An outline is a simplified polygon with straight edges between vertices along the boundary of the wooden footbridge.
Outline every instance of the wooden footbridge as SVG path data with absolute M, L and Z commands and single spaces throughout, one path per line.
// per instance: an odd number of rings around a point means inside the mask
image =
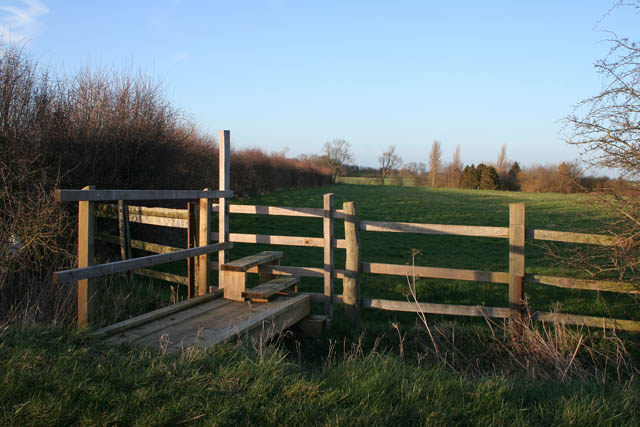
M 183 191 L 99 190 L 89 186 L 82 190 L 57 190 L 57 200 L 79 202 L 78 268 L 54 273 L 54 282 L 78 282 L 78 325 L 82 327 L 90 324 L 94 311 L 94 277 L 128 272 L 185 285 L 189 299 L 92 332 L 114 344 L 125 342 L 173 351 L 192 346 L 205 347 L 240 337 L 267 339 L 296 323 L 318 333 L 331 319 L 334 303 L 344 304 L 348 318 L 356 321 L 359 308 L 508 319 L 513 323 L 526 313 L 523 301 L 524 283 L 532 283 L 563 288 L 639 294 L 638 285 L 620 282 L 525 274 L 525 245 L 527 240 L 537 240 L 611 246 L 621 244 L 611 236 L 525 228 L 525 208 L 523 204 L 511 204 L 507 227 L 391 222 L 360 220 L 353 202 L 345 202 L 341 210 L 335 209 L 332 194 L 325 194 L 323 208 L 309 208 L 236 205 L 228 204 L 233 193 L 229 188 L 229 131 L 222 131 L 220 137 L 220 190 L 187 190 Z M 464 236 L 509 239 L 509 272 L 499 272 L 365 262 L 360 261 L 359 231 Z M 487 307 L 483 305 L 461 305 L 365 298 L 360 295 L 360 277 L 362 273 L 504 284 L 509 297 L 509 307 Z M 311 237 L 229 233 L 229 213 L 309 217 L 322 219 L 323 238 Z M 230 261 L 229 254 L 234 242 L 323 248 L 322 268 L 279 265 L 284 252 L 270 251 Z M 187 248 L 183 249 L 129 239 L 128 221 L 161 226 L 187 229 Z M 538 311 L 528 312 L 532 320 L 635 331 L 640 331 L 640 321 Z M 94 266 L 94 241 L 97 237 L 110 243 L 120 243 L 123 260 Z M 120 238 L 95 232 L 96 202 L 118 201 L 118 205 L 103 205 L 98 213 L 102 216 L 119 220 Z M 189 203 L 187 210 L 128 206 L 125 202 L 135 200 L 195 200 L 200 203 Z M 147 268 L 179 260 L 188 260 L 187 278 Z M 296 291 L 302 277 L 324 278 L 323 293 L 302 294 Z M 346 250 L 345 270 L 335 269 L 334 252 L 337 248 Z M 345 239 L 335 239 L 334 219 L 344 220 Z M 311 316 L 311 301 L 324 303 L 324 315 Z M 156 254 L 131 259 L 131 247 Z M 247 274 L 259 274 L 259 286 L 248 288 Z M 218 231 L 210 230 L 212 212 L 218 212 Z M 342 296 L 334 295 L 335 279 L 342 279 Z M 211 285 L 210 271 L 218 270 L 217 288 Z
M 227 252 L 233 245 L 229 243 L 228 208 L 227 199 L 234 195 L 229 189 L 229 131 L 222 131 L 220 145 L 220 189 L 216 191 L 207 189 L 201 191 L 151 190 L 97 190 L 91 186 L 80 190 L 57 190 L 56 195 L 59 202 L 74 201 L 79 203 L 78 268 L 54 273 L 53 282 L 78 282 L 78 326 L 83 327 L 90 325 L 94 311 L 94 278 L 133 271 L 146 271 L 147 275 L 163 278 L 161 273 L 146 268 L 180 260 L 189 260 L 189 299 L 97 330 L 92 333 L 113 344 L 124 343 L 173 351 L 186 347 L 205 347 L 237 338 L 267 340 L 302 320 L 312 328 L 323 328 L 328 322 L 327 316 L 311 316 L 311 296 L 297 293 L 297 288 L 300 277 L 293 275 L 279 277 L 263 269 L 264 265 L 277 266 L 283 255 L 281 251 L 269 251 L 227 262 Z M 96 202 L 118 201 L 126 213 L 125 201 L 138 200 L 178 200 L 200 199 L 197 230 L 189 229 L 189 240 L 194 247 L 173 250 L 163 253 L 130 259 L 94 266 L 94 251 Z M 213 198 L 218 198 L 218 206 L 224 213 L 219 215 L 218 243 L 210 244 L 210 229 Z M 217 290 L 210 285 L 208 254 L 218 253 L 219 276 Z M 259 273 L 259 286 L 247 288 L 247 275 L 250 269 Z
M 243 258 L 223 265 L 226 286 L 222 292 L 218 291 L 184 301 L 147 314 L 100 329 L 95 334 L 106 338 L 107 343 L 117 344 L 125 342 L 147 347 L 153 347 L 168 351 L 173 351 L 188 347 L 204 347 L 238 338 L 253 340 L 267 340 L 310 315 L 310 296 L 297 294 L 297 284 L 300 279 L 296 276 L 289 276 L 278 278 L 270 278 L 266 273 L 261 276 L 268 279 L 254 288 L 246 289 L 246 281 L 247 269 L 280 259 L 284 253 L 274 251 Z M 308 320 L 313 322 L 317 317 Z

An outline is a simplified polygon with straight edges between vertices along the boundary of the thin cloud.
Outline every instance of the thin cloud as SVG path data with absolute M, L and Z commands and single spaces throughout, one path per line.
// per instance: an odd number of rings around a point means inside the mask
M 39 0 L 19 0 L 8 4 L 4 3 L 0 5 L 0 40 L 7 42 L 27 42 L 40 34 L 42 25 L 39 18 L 50 11 L 43 2 Z
M 190 58 L 190 54 L 187 52 L 182 51 L 184 52 L 179 52 L 171 55 L 171 58 L 176 62 L 181 62 L 186 60 Z

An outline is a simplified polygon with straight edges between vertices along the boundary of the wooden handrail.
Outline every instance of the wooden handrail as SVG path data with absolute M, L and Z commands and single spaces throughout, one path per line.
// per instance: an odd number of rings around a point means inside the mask
M 55 199 L 59 202 L 98 201 L 114 201 L 123 200 L 127 201 L 134 200 L 179 200 L 209 198 L 233 197 L 234 193 L 230 190 L 225 191 L 211 190 L 73 190 L 57 189 L 55 192 Z
M 170 253 L 153 255 L 132 259 L 97 265 L 82 268 L 72 269 L 56 272 L 53 275 L 53 283 L 65 283 L 119 273 L 185 259 L 192 257 L 215 252 L 231 248 L 233 243 L 218 243 L 194 248 L 186 249 Z

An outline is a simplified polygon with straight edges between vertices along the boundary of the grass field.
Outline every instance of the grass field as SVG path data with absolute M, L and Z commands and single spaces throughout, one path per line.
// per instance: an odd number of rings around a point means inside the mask
M 338 306 L 332 329 L 320 339 L 284 337 L 280 344 L 257 350 L 241 343 L 173 356 L 124 347 L 108 348 L 80 333 L 48 328 L 0 328 L 0 425 L 55 424 L 118 424 L 165 425 L 178 423 L 212 425 L 454 425 L 638 425 L 640 421 L 640 388 L 634 363 L 640 354 L 640 339 L 631 333 L 620 337 L 607 333 L 560 328 L 541 332 L 533 327 L 521 341 L 511 341 L 498 322 L 490 326 L 482 319 L 429 316 L 428 320 L 436 339 L 431 339 L 414 314 L 373 311 L 363 311 L 364 330 L 352 330 L 344 323 Z M 338 209 L 344 201 L 355 200 L 362 219 L 449 224 L 507 226 L 509 203 L 526 203 L 528 227 L 568 231 L 598 232 L 598 222 L 607 217 L 580 195 L 536 194 L 381 186 L 338 185 L 268 194 L 241 203 L 281 206 L 322 207 L 322 193 L 334 192 Z M 361 232 L 363 261 L 403 264 L 410 262 L 412 249 L 419 249 L 416 265 L 508 271 L 508 242 L 499 239 Z M 629 296 L 526 285 L 526 296 L 533 308 L 559 308 L 564 312 L 640 319 L 637 302 Z M 507 306 L 507 285 L 420 279 L 418 285 L 420 301 Z M 231 215 L 231 232 L 321 237 L 323 223 L 318 219 L 238 215 Z M 119 316 L 150 308 L 148 300 L 168 298 L 166 284 L 141 285 L 144 298 L 129 297 L 126 287 L 115 282 L 110 296 L 120 295 Z M 362 296 L 406 300 L 407 280 L 402 277 L 363 275 Z M 283 247 L 283 264 L 322 267 L 322 249 Z M 527 272 L 565 276 L 576 274 L 546 262 L 543 249 L 527 245 Z M 236 244 L 231 258 L 277 247 Z M 303 289 L 320 293 L 322 281 L 304 278 Z M 335 251 L 339 269 L 344 265 L 344 251 Z M 168 269 L 181 273 L 185 266 L 177 262 Z M 342 238 L 342 222 L 336 221 L 336 232 Z M 536 330 L 547 340 L 537 340 Z

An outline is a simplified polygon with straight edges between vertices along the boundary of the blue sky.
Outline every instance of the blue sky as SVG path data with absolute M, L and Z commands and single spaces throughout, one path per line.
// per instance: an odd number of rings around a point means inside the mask
M 575 103 L 598 92 L 602 85 L 592 65 L 607 52 L 606 35 L 598 29 L 610 29 L 636 40 L 640 39 L 640 16 L 629 9 L 618 9 L 597 24 L 615 1 L 444 2 L 414 1 L 296 1 L 289 0 L 233 1 L 162 0 L 146 1 L 0 0 L 0 32 L 7 40 L 27 39 L 27 50 L 42 63 L 70 74 L 89 64 L 117 69 L 130 66 L 163 81 L 169 101 L 189 115 L 203 131 L 217 135 L 219 128 L 231 129 L 233 145 L 243 147 L 259 146 L 268 151 L 288 150 L 289 155 L 319 152 L 324 142 L 338 137 L 351 142 L 357 164 L 373 166 L 384 149 L 394 143 L 404 161 L 426 161 L 433 139 L 439 139 L 447 161 L 460 144 L 463 162 L 494 161 L 502 144 L 506 144 L 508 157 L 525 165 L 575 159 L 578 151 L 562 142 L 561 121 Z

